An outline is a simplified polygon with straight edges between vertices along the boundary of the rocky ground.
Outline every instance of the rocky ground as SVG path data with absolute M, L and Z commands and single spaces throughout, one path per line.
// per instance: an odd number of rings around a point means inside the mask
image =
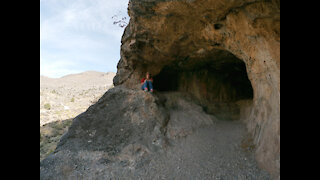
M 68 119 L 66 120 L 58 121 L 54 121 L 50 123 L 48 123 L 42 126 L 40 126 L 40 161 L 42 160 L 55 150 L 56 147 L 61 137 L 68 129 L 72 122 L 72 119 Z
M 248 143 L 244 125 L 238 122 L 224 121 L 214 121 L 214 123 L 210 126 L 197 129 L 194 133 L 173 143 L 166 153 L 160 153 L 152 158 L 140 169 L 136 173 L 127 169 L 123 171 L 131 175 L 132 179 L 143 177 L 143 179 L 228 179 L 235 179 L 239 180 L 256 179 L 271 179 L 268 173 L 258 168 L 253 156 L 252 149 L 253 145 Z
M 200 106 L 196 104 L 188 94 L 179 92 L 152 93 L 116 87 L 109 90 L 98 102 L 76 118 L 74 120 L 68 131 L 61 139 L 56 150 L 40 163 L 40 179 L 271 179 L 270 175 L 258 167 L 254 157 L 254 146 L 246 131 L 245 125 L 239 121 L 227 121 L 219 120 L 212 115 L 206 114 Z
M 215 121 L 213 125 L 198 129 L 192 134 L 178 140 L 170 145 L 166 152 L 160 152 L 146 157 L 133 166 L 128 160 L 118 164 L 110 162 L 111 163 L 106 165 L 111 175 L 106 177 L 116 177 L 126 179 L 199 179 L 216 179 L 237 180 L 272 179 L 268 173 L 258 168 L 252 152 L 253 146 L 247 138 L 244 125 L 238 122 L 222 121 Z M 118 170 L 114 166 L 119 166 Z
M 72 122 L 73 118 L 86 110 L 91 105 L 97 101 L 110 87 L 113 87 L 112 80 L 115 74 L 111 72 L 106 73 L 91 71 L 81 73 L 68 75 L 60 78 L 51 78 L 40 76 L 40 161 L 54 150 L 61 136 L 65 133 Z

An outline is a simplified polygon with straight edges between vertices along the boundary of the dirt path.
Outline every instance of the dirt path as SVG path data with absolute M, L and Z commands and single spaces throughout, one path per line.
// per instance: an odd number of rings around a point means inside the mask
M 268 173 L 258 168 L 251 151 L 246 151 L 241 147 L 242 141 L 246 136 L 245 127 L 242 123 L 226 121 L 216 121 L 213 126 L 201 128 L 192 134 L 180 139 L 174 144 L 165 152 L 161 152 L 148 160 L 140 162 L 141 168 L 132 169 L 124 167 L 123 171 L 111 172 L 111 174 L 115 173 L 115 177 L 121 178 L 138 179 L 178 179 L 176 180 L 197 179 L 241 180 L 256 179 L 263 180 L 268 179 L 272 179 Z
M 214 125 L 209 127 L 201 128 L 192 134 L 180 140 L 169 149 L 167 153 L 162 154 L 157 158 L 152 160 L 146 170 L 148 173 L 147 177 L 154 177 L 150 179 L 234 179 L 270 179 L 267 173 L 258 168 L 253 156 L 253 152 L 245 152 L 245 150 L 241 148 L 241 143 L 245 135 L 245 128 L 243 124 L 237 122 L 219 121 L 215 121 Z M 151 169 L 156 169 L 156 171 L 148 171 Z
M 133 168 L 124 164 L 124 168 L 119 172 L 118 170 L 110 173 L 120 178 L 139 179 L 177 179 L 181 180 L 188 179 L 234 179 L 239 180 L 258 179 L 263 180 L 268 179 L 272 179 L 268 173 L 258 168 L 257 164 L 254 158 L 253 147 L 249 140 L 245 125 L 238 121 L 225 121 L 216 119 L 215 117 L 204 113 L 200 107 L 180 96 L 181 94 L 174 93 L 164 94 L 166 100 L 165 105 L 170 114 L 167 136 L 171 136 L 174 140 L 169 142 L 169 146 L 165 150 L 154 153 L 150 156 L 142 159 Z

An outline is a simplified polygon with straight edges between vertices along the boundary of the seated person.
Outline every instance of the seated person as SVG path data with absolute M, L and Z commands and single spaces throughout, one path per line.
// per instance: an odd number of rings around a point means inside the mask
M 153 92 L 153 84 L 152 86 L 153 80 L 150 73 L 148 71 L 146 74 L 146 78 L 145 76 L 141 81 L 142 89 L 143 90 L 147 92 L 149 90 L 151 92 Z

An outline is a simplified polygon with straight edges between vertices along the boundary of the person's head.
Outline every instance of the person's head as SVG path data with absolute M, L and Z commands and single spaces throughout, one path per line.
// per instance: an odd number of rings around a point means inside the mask
M 151 75 L 148 71 L 146 74 L 146 78 L 148 79 L 151 78 Z

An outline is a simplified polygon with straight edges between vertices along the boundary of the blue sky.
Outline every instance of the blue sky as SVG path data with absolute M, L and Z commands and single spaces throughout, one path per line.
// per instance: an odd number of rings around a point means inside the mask
M 121 37 L 125 29 L 113 24 L 114 20 L 112 16 L 117 15 L 118 19 L 122 17 L 126 17 L 128 23 L 129 19 L 127 14 L 128 0 L 40 0 L 40 75 L 57 78 L 69 74 L 82 72 L 90 70 L 105 72 L 116 72 L 116 66 L 120 58 Z

